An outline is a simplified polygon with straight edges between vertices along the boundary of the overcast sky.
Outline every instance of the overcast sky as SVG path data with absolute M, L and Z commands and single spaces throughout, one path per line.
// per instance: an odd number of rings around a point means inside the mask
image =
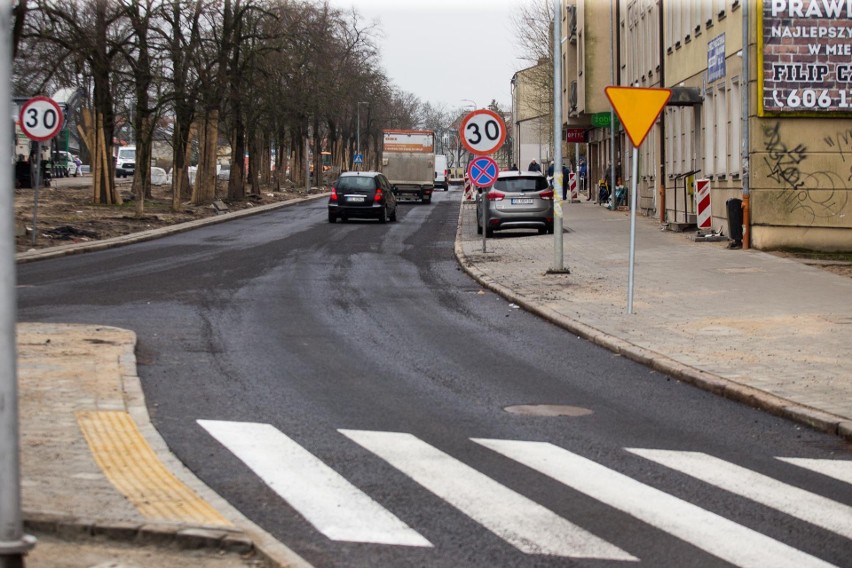
M 382 65 L 387 75 L 398 88 L 416 95 L 422 102 L 445 105 L 450 109 L 473 106 L 467 99 L 473 100 L 479 108 L 486 107 L 494 98 L 507 110 L 511 105 L 510 82 L 514 73 L 528 65 L 519 59 L 512 24 L 513 16 L 522 0 L 330 0 L 333 6 L 346 9 L 353 6 L 368 20 L 378 19 L 381 23 L 379 42 Z

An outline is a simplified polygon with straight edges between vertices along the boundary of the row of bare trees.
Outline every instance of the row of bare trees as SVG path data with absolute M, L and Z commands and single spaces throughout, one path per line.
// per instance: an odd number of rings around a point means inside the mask
M 337 168 L 351 167 L 360 113 L 361 137 L 368 165 L 378 167 L 381 129 L 420 127 L 421 103 L 415 96 L 396 89 L 382 71 L 374 41 L 378 24 L 364 21 L 356 11 L 344 12 L 319 2 L 303 0 L 18 0 L 15 7 L 15 37 L 14 87 L 18 96 L 49 94 L 60 88 L 80 88 L 86 100 L 78 129 L 92 159 L 96 202 L 121 202 L 115 187 L 111 144 L 118 131 L 130 127 L 137 149 L 137 171 L 133 185 L 139 214 L 150 189 L 150 164 L 153 141 L 167 137 L 173 151 L 173 207 L 189 199 L 195 205 L 210 203 L 216 197 L 216 169 L 220 139 L 231 147 L 232 167 L 226 198 L 236 200 L 260 191 L 261 184 L 280 185 L 286 170 L 297 184 L 305 183 L 307 160 L 313 155 L 313 171 L 321 172 L 321 150 L 330 150 Z M 188 168 L 194 161 L 192 147 L 197 147 L 197 175 L 190 189 Z M 240 156 L 249 155 L 247 171 Z

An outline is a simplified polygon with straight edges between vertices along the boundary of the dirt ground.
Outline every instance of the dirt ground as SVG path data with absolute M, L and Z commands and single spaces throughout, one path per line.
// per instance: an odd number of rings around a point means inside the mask
M 152 187 L 153 199 L 145 199 L 144 214 L 138 218 L 129 180 L 116 180 L 124 202 L 121 206 L 100 205 L 93 203 L 91 178 L 86 176 L 78 178 L 71 177 L 51 180 L 51 186 L 39 189 L 37 207 L 34 189 L 15 189 L 16 251 L 21 252 L 77 242 L 100 240 L 217 215 L 216 210 L 211 206 L 193 206 L 185 202 L 179 211 L 171 211 L 172 196 L 170 186 L 156 186 Z M 290 185 L 287 190 L 274 192 L 263 188 L 260 196 L 235 202 L 222 199 L 231 211 L 297 198 L 304 195 L 304 187 L 301 192 Z M 227 194 L 226 182 L 219 181 L 217 195 Z M 37 237 L 34 244 L 32 231 L 34 212 L 36 219 Z

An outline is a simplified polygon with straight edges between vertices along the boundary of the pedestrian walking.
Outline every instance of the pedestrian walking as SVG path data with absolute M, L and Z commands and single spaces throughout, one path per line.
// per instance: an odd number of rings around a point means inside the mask
M 74 161 L 75 166 L 74 177 L 78 177 L 78 175 L 82 175 L 82 162 L 79 157 L 80 156 L 74 156 L 73 163 Z

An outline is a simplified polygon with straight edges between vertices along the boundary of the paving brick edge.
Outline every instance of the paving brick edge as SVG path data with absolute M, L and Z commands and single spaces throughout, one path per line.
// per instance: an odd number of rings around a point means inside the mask
M 852 422 L 842 417 L 794 402 L 761 390 L 679 362 L 667 356 L 606 333 L 598 329 L 529 301 L 523 296 L 494 281 L 477 268 L 467 257 L 462 246 L 464 201 L 460 206 L 454 250 L 456 259 L 462 270 L 484 287 L 530 312 L 566 330 L 608 350 L 704 390 L 747 405 L 826 433 L 852 441 Z
M 233 212 L 227 212 L 214 216 L 116 237 L 84 243 L 76 243 L 23 252 L 16 254 L 16 263 L 20 264 L 75 254 L 98 251 L 118 246 L 151 240 L 168 235 L 189 231 L 207 225 L 216 224 L 251 215 L 315 200 L 326 198 L 329 194 L 325 192 L 318 194 L 310 195 L 280 202 L 248 208 Z

